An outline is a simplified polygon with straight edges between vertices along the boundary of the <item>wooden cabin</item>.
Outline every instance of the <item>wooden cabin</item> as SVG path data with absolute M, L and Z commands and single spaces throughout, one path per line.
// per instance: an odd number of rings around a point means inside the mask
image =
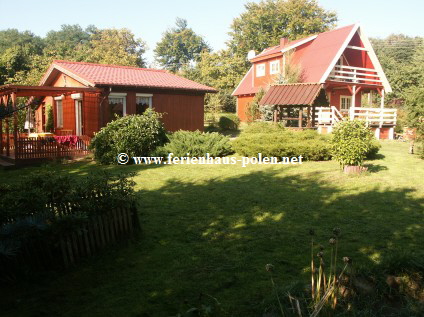
M 375 132 L 377 138 L 393 139 L 396 122 L 396 109 L 384 109 L 384 95 L 392 91 L 391 87 L 370 42 L 359 25 L 355 24 L 293 41 L 282 38 L 279 45 L 266 49 L 257 55 L 252 51 L 247 55 L 252 65 L 233 93 L 237 98 L 237 113 L 241 121 L 252 120 L 248 116 L 247 108 L 261 88 L 267 91 L 259 104 L 263 106 L 275 106 L 275 111 L 274 121 L 297 122 L 298 127 L 309 127 L 318 129 L 321 133 L 328 133 L 336 123 L 347 118 L 364 120 Z M 297 74 L 296 82 L 287 85 L 287 80 L 294 80 L 287 75 L 289 72 Z M 376 95 L 380 96 L 378 105 Z
M 36 110 L 35 119 L 36 132 L 44 132 L 46 128 L 46 106 L 50 104 L 53 108 L 54 124 L 54 133 L 60 135 L 84 135 L 91 136 L 116 117 L 134 114 L 141 114 L 148 108 L 152 108 L 156 111 L 162 113 L 164 125 L 167 131 L 188 130 L 204 130 L 204 101 L 205 93 L 215 93 L 215 89 L 175 75 L 163 70 L 132 67 L 57 60 L 53 62 L 41 81 L 40 86 L 65 87 L 83 87 L 98 88 L 102 93 L 95 93 L 87 92 L 57 96 L 46 96 Z

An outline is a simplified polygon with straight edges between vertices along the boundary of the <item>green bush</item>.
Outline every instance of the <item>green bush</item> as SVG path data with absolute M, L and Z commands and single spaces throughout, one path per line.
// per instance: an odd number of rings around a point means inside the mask
M 167 140 L 165 129 L 160 119 L 161 115 L 151 110 L 147 110 L 143 115 L 132 115 L 119 118 L 109 123 L 96 134 L 91 143 L 90 147 L 94 152 L 94 159 L 103 164 L 117 164 L 117 155 L 120 153 L 126 153 L 129 157 L 140 156 L 149 156 L 158 146 L 162 146 Z
M 243 135 L 253 133 L 279 133 L 285 130 L 285 127 L 281 124 L 277 123 L 257 122 L 252 122 L 254 123 L 249 123 L 243 130 Z
M 218 124 L 220 129 L 224 131 L 227 130 L 238 130 L 239 124 L 240 124 L 240 120 L 237 115 L 238 114 L 229 113 L 227 114 L 225 114 L 221 115 Z
M 331 159 L 331 153 L 328 141 L 328 136 L 320 135 L 315 131 L 308 130 L 300 131 L 285 130 L 282 126 L 267 124 L 255 124 L 254 130 L 260 130 L 260 126 L 280 132 L 269 132 L 263 129 L 261 133 L 252 133 L 253 129 L 242 133 L 233 143 L 233 148 L 239 155 L 252 157 L 257 156 L 259 152 L 265 157 L 282 157 L 303 156 L 305 160 L 311 160 L 315 161 Z
M 331 143 L 331 148 L 334 159 L 338 161 L 342 168 L 346 165 L 361 166 L 368 153 L 375 154 L 376 148 L 374 145 L 374 136 L 372 132 L 365 124 L 365 122 L 354 120 L 352 121 L 340 121 L 335 127 L 332 134 Z
M 229 138 L 216 132 L 210 133 L 206 133 L 198 131 L 184 131 L 180 130 L 170 135 L 169 138 L 170 142 L 156 151 L 156 155 L 165 156 L 172 152 L 174 157 L 184 157 L 188 156 L 195 157 L 202 157 L 209 153 L 211 157 L 220 157 L 225 156 L 233 152 Z
M 46 111 L 47 117 L 45 125 L 45 128 L 46 132 L 53 132 L 54 128 L 54 120 L 53 115 L 54 117 L 53 111 L 53 107 L 49 104 L 47 104 L 46 107 Z

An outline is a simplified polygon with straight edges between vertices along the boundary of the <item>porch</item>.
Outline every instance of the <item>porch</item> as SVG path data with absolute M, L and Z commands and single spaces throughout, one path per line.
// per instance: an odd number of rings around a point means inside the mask
M 40 97 L 49 96 L 53 97 L 85 92 L 94 93 L 101 93 L 97 88 L 33 86 L 4 85 L 0 87 L 0 166 L 8 167 L 13 166 L 30 164 L 41 161 L 64 158 L 74 158 L 84 156 L 89 153 L 88 148 L 91 138 L 85 135 L 69 135 L 69 131 L 61 131 L 57 135 L 50 133 L 31 133 L 32 128 L 36 125 L 31 121 L 32 106 L 36 105 Z M 26 113 L 25 123 L 28 133 L 23 133 L 24 127 L 22 123 L 18 124 L 18 117 L 23 118 Z M 19 104 L 17 98 L 20 97 L 32 97 L 28 100 L 22 100 Z

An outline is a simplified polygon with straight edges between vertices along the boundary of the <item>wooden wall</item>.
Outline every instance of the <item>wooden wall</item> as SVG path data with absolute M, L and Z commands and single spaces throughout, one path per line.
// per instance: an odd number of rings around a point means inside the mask
M 243 122 L 247 122 L 248 120 L 246 113 L 247 108 L 249 103 L 254 100 L 254 95 L 249 95 L 247 96 L 238 96 L 237 99 L 237 114 L 241 121 Z

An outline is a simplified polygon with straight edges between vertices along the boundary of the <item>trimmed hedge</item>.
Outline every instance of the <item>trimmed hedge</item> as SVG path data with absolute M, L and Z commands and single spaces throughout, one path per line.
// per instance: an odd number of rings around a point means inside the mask
M 227 155 L 233 153 L 232 147 L 229 138 L 216 132 L 210 133 L 206 133 L 198 131 L 185 131 L 181 130 L 169 135 L 170 142 L 164 146 L 157 149 L 155 155 L 160 156 L 166 156 L 170 153 L 177 157 L 184 157 L 188 156 L 193 157 L 202 157 L 209 153 L 211 157 L 222 157 Z
M 328 137 L 319 134 L 315 131 L 299 131 L 281 130 L 281 132 L 265 133 L 242 133 L 233 143 L 233 148 L 239 155 L 253 157 L 251 156 L 257 156 L 259 152 L 265 157 L 280 157 L 303 156 L 305 160 L 310 160 L 314 161 L 327 160 L 331 159 L 330 147 L 328 141 Z

